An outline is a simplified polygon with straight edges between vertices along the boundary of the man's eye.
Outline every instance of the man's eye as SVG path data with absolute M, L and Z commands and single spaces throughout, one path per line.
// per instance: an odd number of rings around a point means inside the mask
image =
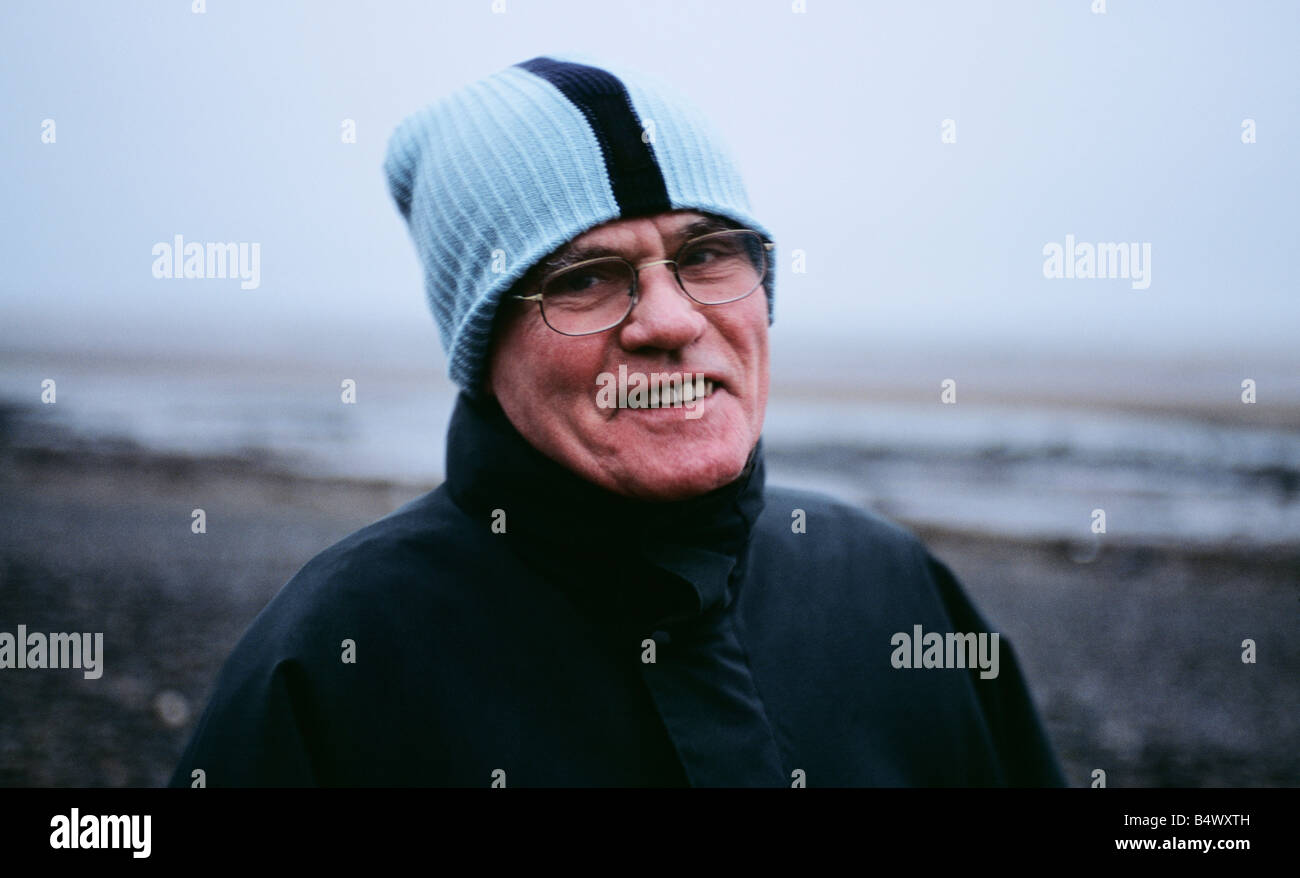
M 722 241 L 702 244 L 689 250 L 680 261 L 680 265 L 684 267 L 719 267 L 733 262 L 741 258 L 740 248 L 734 243 Z
M 575 293 L 587 290 L 598 284 L 601 280 L 592 273 L 577 273 L 564 277 L 557 286 L 558 290 L 571 293 Z
M 690 251 L 684 258 L 683 263 L 690 265 L 700 265 L 705 264 L 720 257 L 720 253 L 714 248 L 702 248 Z
M 626 292 L 630 287 L 630 278 L 626 266 L 620 263 L 577 268 L 553 278 L 546 287 L 544 294 L 555 299 L 563 297 L 587 297 Z

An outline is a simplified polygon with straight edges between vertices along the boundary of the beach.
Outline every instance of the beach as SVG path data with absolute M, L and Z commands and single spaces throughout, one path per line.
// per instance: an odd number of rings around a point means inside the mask
M 434 487 L 435 483 L 303 475 L 275 453 L 202 455 L 157 451 L 130 441 L 51 435 L 52 427 L 9 406 L 0 421 L 0 629 L 104 632 L 105 671 L 96 681 L 75 670 L 0 670 L 0 786 L 151 786 L 166 783 L 225 658 L 256 613 L 307 560 L 332 543 Z M 1183 546 L 1115 540 L 1025 539 L 906 521 L 952 569 L 989 620 L 1015 650 L 1072 786 L 1090 786 L 1096 770 L 1104 770 L 1107 786 L 1294 786 L 1300 783 L 1300 641 L 1294 636 L 1300 608 L 1300 551 L 1293 546 Z M 1242 640 L 1257 643 L 1257 663 L 1242 663 Z M 204 509 L 206 533 L 191 532 L 194 509 Z

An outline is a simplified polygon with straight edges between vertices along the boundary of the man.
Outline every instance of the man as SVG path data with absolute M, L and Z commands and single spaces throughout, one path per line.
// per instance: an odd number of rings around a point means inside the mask
M 761 436 L 768 391 L 768 337 L 773 291 L 772 240 L 750 211 L 736 167 L 701 113 L 658 81 L 577 59 L 541 56 L 462 89 L 403 122 L 391 140 L 385 171 L 426 269 L 426 292 L 461 393 L 450 425 L 445 484 L 313 558 L 259 615 L 227 664 L 172 783 L 210 785 L 659 786 L 1057 785 L 1063 781 L 1010 649 L 975 611 L 952 574 L 909 533 L 868 513 L 818 496 L 766 487 Z

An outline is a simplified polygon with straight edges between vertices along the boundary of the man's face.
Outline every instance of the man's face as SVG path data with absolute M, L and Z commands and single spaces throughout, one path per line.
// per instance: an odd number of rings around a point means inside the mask
M 769 377 L 767 302 L 763 287 L 742 300 L 720 305 L 701 305 L 686 297 L 666 263 L 644 268 L 639 275 L 639 301 L 623 323 L 605 332 L 583 336 L 564 336 L 545 325 L 536 303 L 506 299 L 490 357 L 487 384 L 518 431 L 541 452 L 594 483 L 616 493 L 648 500 L 677 500 L 707 492 L 737 479 L 760 435 L 766 407 Z M 637 265 L 674 256 L 683 242 L 701 233 L 686 227 L 707 218 L 696 212 L 671 212 L 645 218 L 614 221 L 592 229 L 570 242 L 569 247 L 605 247 Z M 662 405 L 653 408 L 605 407 L 598 397 L 602 374 L 617 376 L 622 365 L 629 375 L 680 372 L 691 377 L 700 372 L 712 383 L 712 393 L 689 408 Z M 536 292 L 536 286 L 521 290 L 524 295 Z

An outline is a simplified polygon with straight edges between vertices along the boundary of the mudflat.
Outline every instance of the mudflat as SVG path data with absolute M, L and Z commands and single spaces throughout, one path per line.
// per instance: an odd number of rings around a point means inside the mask
M 103 632 L 103 676 L 95 680 L 69 669 L 0 670 L 0 786 L 146 786 L 166 783 L 226 657 L 255 614 L 304 563 L 327 546 L 435 486 L 293 476 L 275 458 L 259 456 L 194 457 L 154 453 L 128 443 L 59 443 L 56 450 L 9 443 L 0 433 L 0 628 L 63 632 Z M 1095 547 L 916 528 L 934 552 L 951 566 L 1023 667 L 1072 785 L 1088 786 L 1099 768 L 1110 786 L 1300 786 L 1300 637 L 1300 549 L 1187 548 L 1107 542 Z M 1256 642 L 1256 663 L 1242 663 L 1242 640 Z M 204 510 L 206 534 L 191 531 L 195 509 Z

